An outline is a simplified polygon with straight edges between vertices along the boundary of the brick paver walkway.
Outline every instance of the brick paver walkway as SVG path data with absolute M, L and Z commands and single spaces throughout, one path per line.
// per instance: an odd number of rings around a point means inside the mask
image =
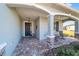
M 50 49 L 47 42 L 46 40 L 39 41 L 38 39 L 32 37 L 29 37 L 21 39 L 16 48 L 13 54 L 13 56 L 43 56 L 43 53 L 49 50 Z M 54 48 L 64 45 L 72 43 L 70 42 L 79 41 L 76 39 L 65 38 L 65 40 L 59 40 L 59 42 L 55 42 L 55 45 L 51 45 L 50 47 L 53 48 Z

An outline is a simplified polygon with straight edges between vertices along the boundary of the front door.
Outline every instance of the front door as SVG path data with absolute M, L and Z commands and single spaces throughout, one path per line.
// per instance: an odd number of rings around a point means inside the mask
M 30 27 L 31 23 L 25 23 L 25 36 L 31 36 L 31 34 Z

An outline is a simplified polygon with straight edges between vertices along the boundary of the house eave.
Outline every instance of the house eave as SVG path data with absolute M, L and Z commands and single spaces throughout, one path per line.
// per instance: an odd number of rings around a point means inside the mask
M 66 5 L 62 3 L 58 3 L 58 5 L 62 6 L 62 7 L 72 11 L 78 14 L 79 14 L 79 12 L 75 9 L 71 8 L 71 7 Z

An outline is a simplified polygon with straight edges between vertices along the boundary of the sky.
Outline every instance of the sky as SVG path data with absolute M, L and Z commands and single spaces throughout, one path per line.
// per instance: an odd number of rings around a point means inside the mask
M 71 3 L 71 7 L 75 9 L 79 10 L 79 3 Z

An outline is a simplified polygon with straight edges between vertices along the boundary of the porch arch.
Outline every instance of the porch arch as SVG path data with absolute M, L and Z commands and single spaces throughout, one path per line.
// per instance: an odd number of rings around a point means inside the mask
M 79 20 L 79 18 L 76 17 L 70 14 L 62 13 L 54 13 L 55 17 L 57 15 L 63 16 L 67 16 L 73 18 L 71 19 Z
M 71 21 L 69 20 L 75 21 L 75 33 L 74 33 L 76 37 L 76 34 L 79 34 L 79 18 L 76 17 L 70 14 L 59 13 L 55 13 L 55 17 L 57 15 L 61 16 L 65 16 L 70 18 L 70 20 L 65 19 L 64 21 Z M 63 25 L 59 26 L 62 27 L 62 26 Z

